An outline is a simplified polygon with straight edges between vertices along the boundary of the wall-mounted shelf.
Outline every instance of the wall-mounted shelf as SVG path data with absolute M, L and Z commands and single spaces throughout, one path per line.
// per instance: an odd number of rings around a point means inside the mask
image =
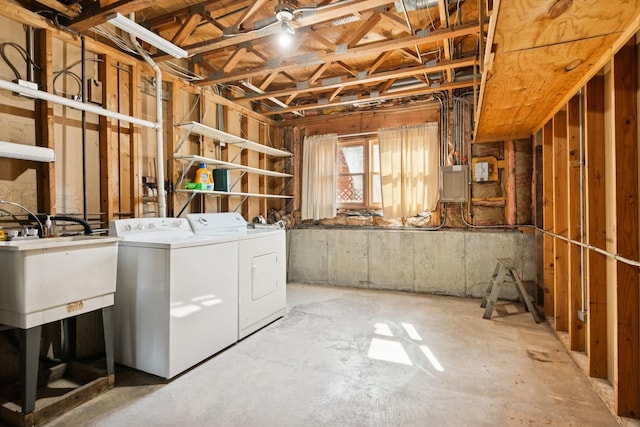
M 246 173 L 250 173 L 275 178 L 293 178 L 292 174 L 254 167 L 233 162 L 235 158 L 230 161 L 224 161 L 197 155 L 183 155 L 178 153 L 183 144 L 192 133 L 214 139 L 221 144 L 229 144 L 241 148 L 264 154 L 272 157 L 287 158 L 294 156 L 290 152 L 260 144 L 219 130 L 196 122 L 192 121 L 176 125 L 176 127 L 185 130 L 185 133 L 174 151 L 174 160 L 186 163 L 182 173 L 175 186 L 177 193 L 191 194 L 177 216 L 180 216 L 197 195 L 220 197 L 234 196 L 243 198 L 236 208 L 240 207 L 249 197 L 271 199 L 292 199 L 292 196 L 277 194 L 254 193 L 233 191 L 235 185 L 239 182 L 240 178 L 230 185 L 230 191 L 206 190 L 196 190 L 180 188 L 192 166 L 201 163 L 214 166 L 221 169 L 240 171 L 242 176 Z
M 270 198 L 289 199 L 294 197 L 292 196 L 284 195 L 264 194 L 256 193 L 230 192 L 210 190 L 195 190 L 179 189 L 174 190 L 178 192 L 209 195 L 212 196 L 238 196 L 251 197 Z
M 177 160 L 189 161 L 190 165 L 186 169 L 187 169 L 196 163 L 204 163 L 219 166 L 223 169 L 235 170 L 239 170 L 267 176 L 286 178 L 294 177 L 293 175 L 285 173 L 257 168 L 243 165 L 195 155 L 178 155 L 173 157 Z
M 177 125 L 177 127 L 188 131 L 183 140 L 187 138 L 190 132 L 215 139 L 221 142 L 235 145 L 271 156 L 276 157 L 289 157 L 294 155 L 290 152 L 274 148 L 232 135 L 214 128 L 193 121 Z M 177 148 L 179 149 L 183 141 L 181 141 Z

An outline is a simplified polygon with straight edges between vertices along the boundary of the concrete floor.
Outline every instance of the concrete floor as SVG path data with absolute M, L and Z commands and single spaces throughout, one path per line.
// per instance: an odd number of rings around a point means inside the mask
M 173 426 L 177 425 L 244 426 L 507 426 L 533 425 L 568 426 L 617 426 L 617 422 L 604 405 L 547 324 L 536 325 L 529 313 L 510 314 L 517 306 L 511 304 L 497 309 L 492 320 L 483 320 L 479 300 L 295 284 L 290 284 L 288 290 L 288 311 L 285 317 L 169 382 L 121 367 L 117 370 L 115 388 L 62 416 L 46 426 Z

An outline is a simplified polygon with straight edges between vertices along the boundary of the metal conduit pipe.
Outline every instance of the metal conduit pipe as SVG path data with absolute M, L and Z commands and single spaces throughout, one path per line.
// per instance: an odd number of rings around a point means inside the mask
M 167 210 L 166 203 L 166 198 L 164 180 L 164 155 L 163 132 L 162 90 L 162 72 L 160 68 L 146 52 L 142 48 L 133 34 L 129 34 L 132 43 L 138 52 L 143 58 L 152 68 L 155 72 L 156 78 L 156 123 L 157 161 L 157 171 L 158 211 L 158 216 L 162 218 L 166 217 Z M 135 22 L 135 14 L 131 13 L 128 17 Z
M 30 97 L 47 101 L 79 110 L 93 113 L 149 128 L 157 128 L 157 123 L 152 122 L 105 109 L 96 105 L 88 103 L 84 103 L 43 91 L 34 89 L 8 81 L 0 79 L 0 89 L 23 94 Z
M 542 229 L 530 224 L 510 225 L 492 225 L 478 226 L 469 224 L 465 219 L 461 208 L 461 218 L 464 224 L 470 228 L 477 229 L 506 229 L 527 228 L 531 228 L 542 233 L 562 240 L 571 244 L 574 244 L 582 248 L 590 250 L 626 264 L 636 267 L 640 267 L 640 261 L 632 260 L 596 247 L 582 242 L 576 241 L 546 230 Z

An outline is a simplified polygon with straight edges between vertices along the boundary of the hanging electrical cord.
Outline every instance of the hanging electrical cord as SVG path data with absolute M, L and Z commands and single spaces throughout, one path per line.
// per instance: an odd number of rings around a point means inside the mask
M 21 74 L 9 59 L 6 53 L 6 48 L 11 47 L 15 48 L 22 57 L 28 67 L 30 65 L 40 71 L 40 67 L 36 64 L 28 53 L 23 47 L 16 43 L 12 42 L 5 42 L 0 45 L 0 55 L 4 61 L 14 74 L 16 79 L 22 79 Z
M 83 88 L 83 82 L 81 77 L 75 73 L 71 71 L 72 68 L 82 63 L 84 61 L 76 61 L 76 62 L 61 70 L 52 72 L 55 75 L 52 81 L 53 90 L 56 95 L 63 94 L 61 95 L 69 96 L 70 95 L 75 98 L 82 98 Z M 75 93 L 71 93 L 62 90 L 56 89 L 56 82 L 60 77 L 67 75 L 73 79 L 77 83 L 78 87 L 78 91 Z M 103 62 L 103 59 L 93 58 L 89 58 L 84 60 L 87 62 Z

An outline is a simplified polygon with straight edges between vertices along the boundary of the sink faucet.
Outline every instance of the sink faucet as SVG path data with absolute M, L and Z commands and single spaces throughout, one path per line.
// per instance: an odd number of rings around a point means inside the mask
M 36 220 L 39 226 L 40 232 L 41 233 L 43 232 L 44 228 L 42 223 L 34 213 L 24 206 L 18 203 L 5 200 L 4 200 L 0 198 L 0 204 L 8 204 L 22 209 L 25 211 Z

